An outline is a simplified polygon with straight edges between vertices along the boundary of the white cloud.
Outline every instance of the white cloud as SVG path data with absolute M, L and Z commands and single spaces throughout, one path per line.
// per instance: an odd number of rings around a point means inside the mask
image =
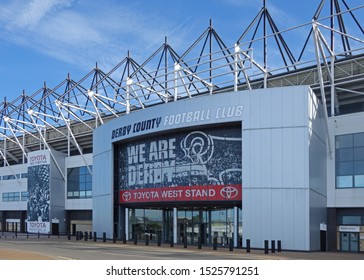
M 24 28 L 29 28 L 36 27 L 45 17 L 51 13 L 64 8 L 68 7 L 72 4 L 73 0 L 33 0 L 31 1 L 15 1 L 10 4 L 2 9 L 6 11 L 7 19 L 7 27 L 11 29 Z
M 160 11 L 148 12 L 136 6 L 131 7 L 112 1 L 107 1 L 101 5 L 96 1 L 52 0 L 34 0 L 30 2 L 17 0 L 4 3 L 0 9 L 0 23 L 5 23 L 6 29 L 0 30 L 3 38 L 17 44 L 32 48 L 39 52 L 66 62 L 86 68 L 92 67 L 96 61 L 104 60 L 106 64 L 111 64 L 115 57 L 120 57 L 114 64 L 116 64 L 127 55 L 127 50 L 131 50 L 132 54 L 144 60 L 163 44 L 165 36 L 172 37 L 171 45 L 181 45 L 186 46 L 185 36 L 191 40 L 190 30 L 191 26 L 187 20 L 178 25 L 172 22 L 166 17 L 161 16 Z

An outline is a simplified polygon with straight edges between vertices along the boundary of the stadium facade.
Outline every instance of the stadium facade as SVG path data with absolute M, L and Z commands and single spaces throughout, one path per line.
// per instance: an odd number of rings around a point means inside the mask
M 178 55 L 167 42 L 142 64 L 136 63 L 129 55 L 107 74 L 97 67 L 77 83 L 69 77 L 51 90 L 46 85 L 29 97 L 24 93 L 12 102 L 1 103 L 0 141 L 0 230 L 52 234 L 81 231 L 94 231 L 99 236 L 133 239 L 160 238 L 165 242 L 197 244 L 198 240 L 209 246 L 215 237 L 222 246 L 233 240 L 234 247 L 245 247 L 249 239 L 252 247 L 262 248 L 265 240 L 282 241 L 282 249 L 308 251 L 331 250 L 364 252 L 364 74 L 363 31 L 355 15 L 362 11 L 362 7 L 340 10 L 340 0 L 333 0 L 331 17 L 318 19 L 326 3 L 322 1 L 311 24 L 300 26 L 307 29 L 309 36 L 299 56 L 293 55 L 284 39 L 289 31 L 297 35 L 295 28 L 280 33 L 265 6 L 232 48 L 226 47 L 211 25 L 184 54 Z M 264 18 L 273 31 L 260 39 L 244 40 L 249 31 L 256 35 Z M 269 55 L 275 45 L 283 65 L 274 69 L 269 66 Z M 350 34 L 343 28 L 350 19 L 354 24 Z M 333 43 L 338 37 L 342 43 L 341 48 Z M 149 70 L 153 61 L 158 65 L 153 72 Z M 337 28 L 331 19 L 339 18 Z M 257 57 L 262 56 L 262 63 L 252 57 Z

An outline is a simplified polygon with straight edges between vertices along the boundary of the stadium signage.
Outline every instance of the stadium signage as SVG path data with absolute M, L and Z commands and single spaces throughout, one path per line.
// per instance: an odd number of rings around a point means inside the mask
M 185 187 L 181 186 L 170 188 L 163 188 L 141 189 L 120 191 L 120 204 L 131 203 L 156 202 L 188 201 L 239 201 L 242 199 L 241 184 L 236 184 L 234 185 L 215 185 L 193 186 L 189 186 Z
M 49 154 L 46 154 L 43 153 L 39 154 L 29 155 L 29 157 L 28 166 L 41 165 L 45 164 L 49 164 Z
M 112 130 L 112 135 L 111 139 L 113 139 L 128 135 L 131 133 L 137 133 L 137 132 L 150 130 L 159 127 L 161 122 L 162 117 L 157 117 L 159 118 L 155 118 L 142 121 L 138 122 L 128 125 Z
M 167 126 L 173 126 L 183 124 L 187 124 L 206 121 L 210 121 L 214 119 L 225 119 L 238 118 L 242 116 L 243 112 L 243 105 L 234 105 L 230 106 L 225 106 L 219 107 L 212 109 L 206 109 L 184 112 L 173 114 L 167 115 L 163 117 L 158 117 L 145 120 L 126 125 L 112 130 L 111 136 L 111 140 L 136 133 L 155 129 L 159 128 L 161 124 L 166 127 Z
M 27 224 L 27 232 L 32 233 L 38 233 L 46 234 L 50 232 L 50 223 L 48 222 L 29 221 L 28 221 Z

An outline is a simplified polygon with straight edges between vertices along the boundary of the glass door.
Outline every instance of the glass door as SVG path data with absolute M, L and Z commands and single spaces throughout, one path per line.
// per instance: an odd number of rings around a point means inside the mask
M 359 233 L 342 232 L 341 231 L 340 236 L 341 251 L 348 252 L 359 252 Z

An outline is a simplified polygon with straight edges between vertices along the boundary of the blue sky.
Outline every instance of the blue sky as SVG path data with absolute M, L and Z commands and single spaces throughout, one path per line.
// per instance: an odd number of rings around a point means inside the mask
M 21 94 L 24 89 L 29 96 L 42 87 L 45 81 L 51 89 L 65 79 L 68 73 L 77 81 L 94 68 L 96 62 L 103 71 L 107 72 L 127 55 L 128 49 L 136 61 L 141 63 L 163 44 L 166 35 L 170 44 L 180 55 L 207 29 L 211 18 L 215 29 L 227 46 L 232 46 L 262 7 L 263 0 L 176 0 L 172 1 L 162 0 L 135 0 L 131 1 L 113 0 L 1 0 L 0 12 L 0 101 L 5 97 L 10 101 Z M 310 21 L 319 4 L 319 0 L 294 1 L 290 0 L 267 0 L 267 7 L 280 30 Z M 362 0 L 346 0 L 350 7 L 363 5 Z M 324 15 L 329 13 L 327 2 Z M 307 34 L 301 34 L 302 40 Z

